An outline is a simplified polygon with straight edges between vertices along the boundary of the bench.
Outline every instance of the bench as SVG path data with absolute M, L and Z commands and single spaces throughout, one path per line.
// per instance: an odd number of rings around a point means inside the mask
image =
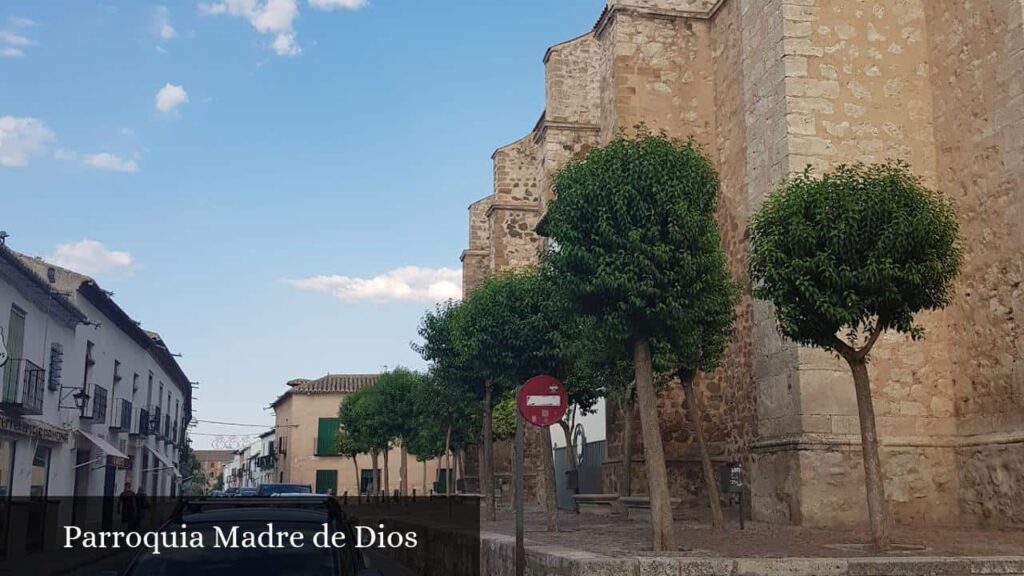
M 579 513 L 584 513 L 598 515 L 611 515 L 615 513 L 615 504 L 619 497 L 617 494 L 576 494 L 572 496 L 576 503 Z
M 650 521 L 650 499 L 646 496 L 631 496 L 618 499 L 618 503 L 625 511 L 626 518 L 631 520 Z M 673 516 L 676 520 L 682 517 L 681 498 L 670 498 L 670 503 L 672 510 Z

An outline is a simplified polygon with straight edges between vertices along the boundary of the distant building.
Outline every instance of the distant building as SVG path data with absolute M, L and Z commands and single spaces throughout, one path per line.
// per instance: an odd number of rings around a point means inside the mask
M 207 492 L 218 488 L 218 485 L 222 485 L 225 466 L 231 462 L 235 453 L 230 450 L 196 450 L 194 453 L 200 466 L 200 472 L 204 480 Z
M 297 379 L 288 382 L 289 388 L 271 404 L 276 417 L 277 482 L 310 484 L 318 494 L 330 491 L 336 494 L 366 492 L 373 476 L 371 457 L 365 454 L 358 455 L 355 465 L 351 458 L 338 455 L 334 438 L 339 425 L 337 416 L 340 405 L 348 395 L 363 387 L 373 385 L 380 376 L 375 374 L 329 374 L 315 380 Z M 410 454 L 406 459 L 410 493 L 414 487 L 421 494 L 431 490 L 437 475 L 438 463 L 435 459 L 421 464 Z M 399 489 L 401 450 L 396 447 L 391 450 L 388 457 L 388 486 L 383 485 L 383 454 L 378 462 L 382 490 L 390 492 Z

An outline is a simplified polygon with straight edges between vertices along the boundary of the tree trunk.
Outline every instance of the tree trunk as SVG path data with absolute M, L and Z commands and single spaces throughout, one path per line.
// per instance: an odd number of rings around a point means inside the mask
M 623 443 L 622 478 L 619 493 L 620 498 L 631 496 L 632 491 L 631 487 L 633 458 L 633 413 L 634 411 L 633 402 L 627 399 L 624 402 L 622 410 L 624 415 L 623 428 Z
M 876 425 L 866 361 L 862 358 L 853 358 L 847 357 L 853 376 L 857 401 L 860 425 L 864 468 L 870 527 L 874 545 L 878 551 L 888 551 L 891 547 L 891 521 L 886 500 L 879 453 Z
M 353 455 L 352 460 L 355 474 L 354 478 L 356 495 L 358 496 L 360 489 L 361 478 L 360 477 L 360 472 L 357 459 L 357 455 Z
M 450 482 L 449 481 L 450 472 L 452 465 L 452 454 L 450 445 L 451 431 L 451 426 L 449 425 L 446 430 L 445 443 L 445 459 L 446 461 L 444 469 L 445 489 L 445 494 L 450 494 L 452 491 L 449 486 Z
M 552 441 L 550 427 L 541 427 L 541 448 L 542 471 L 544 478 L 545 505 L 547 532 L 559 532 L 558 517 L 558 510 L 553 452 L 551 445 Z
M 403 497 L 408 495 L 408 467 L 407 463 L 408 457 L 408 453 L 404 439 L 403 439 L 400 452 L 400 493 Z
M 490 521 L 496 521 L 496 503 L 494 498 L 493 475 L 493 451 L 492 404 L 493 383 L 488 380 L 485 384 L 485 392 L 483 412 L 483 429 L 482 433 L 483 455 L 481 466 L 481 487 L 484 493 L 486 512 L 486 519 Z
M 718 485 L 703 432 L 701 420 L 701 409 L 698 397 L 694 387 L 692 377 L 683 377 L 682 382 L 689 419 L 691 423 L 701 459 L 704 479 L 712 515 L 712 528 L 715 532 L 724 530 L 724 521 Z
M 571 432 L 572 426 L 563 419 L 559 423 L 566 441 L 565 457 L 567 465 L 566 469 L 570 473 L 577 470 L 578 466 Z M 576 477 L 576 487 L 571 491 L 575 494 L 579 494 L 579 476 L 577 472 Z M 573 512 L 579 513 L 578 503 L 574 498 L 573 505 Z
M 570 424 L 564 420 L 560 420 L 558 423 L 562 430 L 566 443 L 566 456 L 567 470 L 577 470 L 577 464 Z
M 388 495 L 390 490 L 389 459 L 390 445 L 383 450 L 383 480 L 382 489 L 385 494 Z
M 636 379 L 636 388 L 642 431 L 649 488 L 653 551 L 658 552 L 675 550 L 673 518 L 669 493 L 667 470 L 658 418 L 657 394 L 653 380 L 653 371 L 649 343 L 646 338 L 635 338 L 634 343 L 634 367 Z
M 451 491 L 453 494 L 458 492 L 457 488 L 459 475 L 461 470 L 460 461 L 457 450 L 453 449 L 452 454 L 453 463 L 452 466 L 452 485 L 453 487 Z
M 368 495 L 373 495 L 378 493 L 380 484 L 378 463 L 379 461 L 379 453 L 375 450 L 371 452 L 371 464 L 372 468 L 371 475 L 371 482 L 368 491 Z
M 422 482 L 422 486 L 423 494 L 426 495 L 428 490 L 428 475 L 427 460 L 423 460 L 423 470 L 422 475 L 423 477 Z

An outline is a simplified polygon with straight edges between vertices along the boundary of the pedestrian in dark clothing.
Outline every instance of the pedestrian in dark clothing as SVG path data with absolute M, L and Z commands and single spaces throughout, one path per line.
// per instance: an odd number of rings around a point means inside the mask
M 128 529 L 134 531 L 139 529 L 138 496 L 132 491 L 130 482 L 125 482 L 123 490 L 119 496 L 118 505 L 118 509 L 122 524 L 127 525 Z
M 138 492 L 135 493 L 137 514 L 139 525 L 145 521 L 150 505 L 149 501 L 145 492 L 144 486 L 140 486 Z

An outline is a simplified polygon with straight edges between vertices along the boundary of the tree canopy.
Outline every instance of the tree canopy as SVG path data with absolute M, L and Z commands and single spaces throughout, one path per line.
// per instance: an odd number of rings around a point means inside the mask
M 756 297 L 774 303 L 781 333 L 799 343 L 840 352 L 842 341 L 836 335 L 842 331 L 852 345 L 859 334 L 875 334 L 890 329 L 919 338 L 924 329 L 913 321 L 917 311 L 940 309 L 949 303 L 962 256 L 958 225 L 952 203 L 925 187 L 904 162 L 872 165 L 842 165 L 818 178 L 806 171 L 791 180 L 766 200 L 750 223 L 751 244 L 750 271 Z

